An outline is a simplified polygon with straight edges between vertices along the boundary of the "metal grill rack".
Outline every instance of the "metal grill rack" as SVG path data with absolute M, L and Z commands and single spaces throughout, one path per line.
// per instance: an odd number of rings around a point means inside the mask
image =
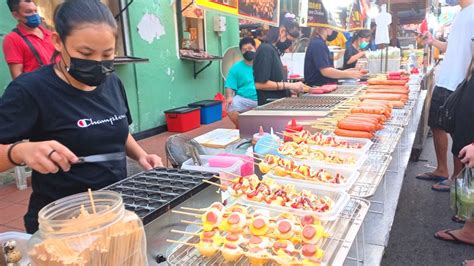
M 363 198 L 368 198 L 372 197 L 375 193 L 387 170 L 391 162 L 392 157 L 388 155 L 379 153 L 369 153 L 367 158 L 364 164 L 361 168 L 359 177 L 352 187 L 349 191 L 349 193 L 351 196 Z
M 370 207 L 370 202 L 364 199 L 352 198 L 340 214 L 336 221 L 323 223 L 325 229 L 332 235 L 327 239 L 323 241 L 320 246 L 325 252 L 322 265 L 342 265 L 346 259 L 352 245 L 361 227 Z M 186 245 L 180 245 L 172 250 L 167 260 L 169 265 L 198 265 L 205 266 L 210 265 L 214 266 L 223 265 L 249 265 L 248 259 L 243 256 L 238 262 L 225 262 L 220 252 L 211 257 L 202 257 L 194 247 Z M 189 243 L 198 243 L 200 237 L 193 237 L 183 240 Z M 362 260 L 360 257 L 356 260 Z
M 382 130 L 377 132 L 374 138 L 372 139 L 373 143 L 369 151 L 373 152 L 377 152 L 381 153 L 390 154 L 394 151 L 397 144 L 401 137 L 403 132 L 403 128 L 396 126 L 387 126 Z
M 384 123 L 387 125 L 397 126 L 404 127 L 408 125 L 411 117 L 412 109 L 406 107 L 403 109 L 393 109 L 392 114 L 392 118 Z
M 346 97 L 336 96 L 328 96 L 326 97 L 312 97 L 290 98 L 284 98 L 256 108 L 256 110 L 277 111 L 328 111 L 347 99 Z
M 214 173 L 191 171 L 175 169 L 159 168 L 137 174 L 103 189 L 121 193 L 126 209 L 135 212 L 142 220 L 145 225 L 200 191 L 209 185 L 201 181 L 205 179 L 211 180 Z

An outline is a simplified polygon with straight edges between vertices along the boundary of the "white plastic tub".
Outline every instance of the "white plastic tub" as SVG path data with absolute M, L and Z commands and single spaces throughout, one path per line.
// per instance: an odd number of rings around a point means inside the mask
M 193 161 L 194 160 L 190 159 L 183 163 L 181 168 L 187 170 L 191 170 L 209 172 L 217 174 L 221 177 L 225 179 L 232 179 L 238 176 L 241 176 L 241 168 L 244 163 L 242 160 L 238 160 L 231 166 L 226 168 L 220 167 L 210 167 L 208 162 L 210 158 L 214 158 L 216 156 L 204 155 L 200 156 L 202 162 L 201 166 L 194 165 Z M 221 196 L 223 201 L 227 200 L 230 196 L 230 192 L 222 191 Z M 222 185 L 227 185 L 229 184 L 220 179 Z
M 248 200 L 243 197 L 238 199 L 238 201 L 241 201 L 248 205 L 266 209 L 271 209 L 279 211 L 284 212 L 290 213 L 298 215 L 308 215 L 308 214 L 317 216 L 320 220 L 327 221 L 332 221 L 336 220 L 341 212 L 350 200 L 350 195 L 343 191 L 338 191 L 329 188 L 323 189 L 316 188 L 312 187 L 308 187 L 305 183 L 296 182 L 280 180 L 276 182 L 281 185 L 290 184 L 294 185 L 297 192 L 304 190 L 308 191 L 316 195 L 327 196 L 333 200 L 334 204 L 331 210 L 327 212 L 323 213 L 314 212 L 314 211 L 294 209 L 290 207 L 285 207 L 279 206 L 253 201 Z
M 15 232 L 6 232 L 4 233 L 0 233 L 0 248 L 4 249 L 3 248 L 3 245 L 6 241 L 15 240 L 18 248 L 22 255 L 22 258 L 18 265 L 25 266 L 29 264 L 30 260 L 28 254 L 28 241 L 30 240 L 31 236 L 31 235 L 25 233 Z
M 278 181 L 287 181 L 291 182 L 304 183 L 308 187 L 319 189 L 328 189 L 326 188 L 332 189 L 336 191 L 346 191 L 350 190 L 353 185 L 360 175 L 359 171 L 346 167 L 331 167 L 321 167 L 311 168 L 316 170 L 321 169 L 325 170 L 334 176 L 338 173 L 345 177 L 345 182 L 340 184 L 326 183 L 314 180 L 300 179 L 296 179 L 290 176 L 281 177 L 276 175 L 271 171 L 264 176 L 274 179 Z
M 388 59 L 387 62 L 387 66 L 384 58 L 383 60 L 379 58 L 377 59 L 369 59 L 368 61 L 368 65 L 369 73 L 372 74 L 377 74 L 390 72 L 395 71 L 400 71 L 401 59 Z
M 183 163 L 181 168 L 187 170 L 191 170 L 208 172 L 225 175 L 225 177 L 231 177 L 240 176 L 241 174 L 241 168 L 243 164 L 243 160 L 236 160 L 236 161 L 232 166 L 228 167 L 213 167 L 209 166 L 209 162 L 208 162 L 210 158 L 214 158 L 216 156 L 206 155 L 201 155 L 200 158 L 202 162 L 202 166 L 194 165 L 192 158 Z
M 346 158 L 353 157 L 355 160 L 354 164 L 337 164 L 331 163 L 324 161 L 301 159 L 294 157 L 287 157 L 292 159 L 298 164 L 305 164 L 311 167 L 318 168 L 337 167 L 342 168 L 340 167 L 349 168 L 355 170 L 359 170 L 364 163 L 367 157 L 367 153 L 362 153 L 342 151 L 329 150 L 325 148 L 317 148 L 327 153 L 331 153 L 333 152 L 337 154 L 337 156 L 341 156 L 342 158 Z

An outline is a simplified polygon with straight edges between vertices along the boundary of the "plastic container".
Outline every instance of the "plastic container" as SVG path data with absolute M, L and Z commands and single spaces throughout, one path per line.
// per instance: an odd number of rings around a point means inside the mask
M 200 115 L 200 120 L 201 124 L 207 124 L 214 123 L 214 122 L 222 120 L 222 103 L 221 101 L 213 100 L 205 100 L 203 101 L 197 102 L 187 105 L 190 107 L 196 108 L 200 108 L 201 116 Z
M 120 194 L 109 191 L 93 192 L 95 212 L 88 193 L 76 194 L 56 201 L 44 207 L 39 213 L 39 230 L 33 236 L 28 244 L 28 252 L 32 265 L 85 265 L 92 260 L 99 265 L 147 265 L 146 240 L 142 221 L 135 213 L 125 210 Z
M 360 173 L 358 171 L 348 167 L 311 167 L 316 170 L 323 169 L 330 173 L 333 177 L 338 173 L 342 175 L 346 179 L 344 183 L 338 184 L 326 183 L 313 180 L 303 179 L 296 179 L 290 176 L 284 176 L 284 177 L 276 175 L 271 171 L 264 176 L 274 179 L 278 181 L 278 180 L 294 182 L 300 182 L 305 184 L 305 186 L 317 189 L 324 189 L 328 188 L 332 189 L 336 191 L 347 191 L 351 189 L 353 185 L 359 177 Z
M 259 132 L 255 133 L 253 136 L 252 141 L 252 145 L 254 145 L 262 138 L 266 136 L 268 136 L 271 134 L 264 132 L 264 131 L 262 126 L 259 127 Z
M 267 154 L 279 155 L 277 148 L 282 144 L 281 139 L 273 135 L 266 135 L 258 140 L 255 145 L 254 148 L 254 152 L 259 155 L 263 156 Z
M 389 72 L 394 71 L 398 71 L 400 70 L 401 60 L 399 59 L 388 59 L 387 64 L 387 68 L 386 65 L 385 60 L 384 58 L 382 63 L 380 59 L 369 59 L 368 61 L 368 65 L 369 73 L 372 74 L 377 74 Z
M 367 153 L 371 147 L 373 143 L 370 139 L 356 138 L 343 137 L 335 136 L 331 136 L 334 137 L 336 141 L 347 141 L 350 145 L 357 144 L 361 144 L 363 148 L 359 149 L 341 148 L 328 146 L 311 144 L 310 146 L 314 148 L 315 149 L 323 149 L 329 151 L 343 152 L 362 153 Z
M 241 169 L 244 163 L 242 160 L 237 160 L 233 165 L 226 167 L 211 167 L 209 162 L 212 158 L 216 158 L 216 156 L 202 155 L 200 156 L 202 163 L 201 167 L 194 164 L 191 158 L 183 163 L 181 168 L 187 170 L 191 170 L 209 172 L 217 174 L 224 179 L 232 179 L 238 176 L 241 176 Z M 226 191 L 222 191 L 221 196 L 223 202 L 224 202 L 231 197 L 230 193 Z M 230 183 L 220 180 L 221 184 L 226 185 L 230 185 Z
M 173 132 L 180 132 L 180 133 L 189 131 L 200 127 L 200 112 L 199 108 L 183 107 L 172 109 L 164 112 L 165 114 L 168 131 Z
M 22 257 L 22 258 L 19 262 L 19 266 L 27 266 L 30 260 L 28 256 L 28 242 L 30 239 L 32 235 L 24 233 L 14 232 L 7 232 L 3 233 L 0 233 L 0 248 L 4 249 L 3 248 L 3 244 L 8 241 L 14 240 L 16 242 L 16 246 L 17 250 L 21 253 Z
M 285 134 L 284 139 L 285 142 L 291 141 L 292 140 L 291 135 L 301 131 L 303 130 L 303 126 L 298 124 L 297 123 L 295 119 L 292 119 L 290 123 L 285 127 L 285 132 L 283 133 L 289 133 L 287 134 L 289 135 Z
M 241 175 L 241 168 L 244 163 L 240 160 L 236 160 L 232 166 L 226 167 L 211 167 L 209 164 L 209 160 L 212 158 L 216 158 L 216 156 L 202 155 L 200 157 L 202 162 L 201 166 L 194 165 L 192 158 L 188 160 L 183 163 L 181 168 L 187 170 L 191 170 L 209 172 L 218 174 L 222 177 L 228 179 L 236 177 Z
M 349 167 L 354 170 L 359 170 L 365 162 L 367 155 L 366 153 L 348 152 L 338 151 L 334 151 L 328 150 L 324 148 L 318 148 L 326 153 L 330 153 L 334 152 L 338 156 L 345 158 L 349 158 L 351 157 L 355 159 L 354 164 L 337 164 L 331 163 L 324 161 L 309 160 L 303 159 L 299 159 L 295 157 L 289 157 L 299 164 L 305 164 L 312 167 L 319 168 L 337 167 L 339 168 L 343 167 L 344 168 Z
M 350 195 L 345 192 L 341 191 L 337 191 L 329 188 L 323 189 L 316 188 L 312 187 L 308 187 L 305 183 L 289 181 L 285 180 L 279 180 L 277 183 L 280 185 L 284 185 L 289 184 L 294 186 L 297 192 L 297 193 L 303 190 L 308 191 L 316 195 L 326 196 L 333 200 L 334 204 L 332 207 L 332 209 L 324 213 L 320 213 L 316 212 L 296 209 L 289 207 L 285 207 L 263 203 L 255 201 L 250 201 L 243 197 L 238 199 L 238 201 L 241 201 L 248 205 L 266 209 L 271 209 L 283 212 L 290 213 L 298 215 L 307 215 L 309 214 L 317 216 L 320 220 L 327 221 L 332 221 L 336 220 L 341 212 L 348 203 L 350 199 Z
M 216 156 L 220 156 L 231 157 L 241 159 L 243 163 L 242 165 L 240 174 L 243 176 L 246 176 L 254 174 L 254 162 L 253 164 L 254 159 L 251 157 L 244 154 L 239 154 L 221 153 L 223 154 L 219 154 Z

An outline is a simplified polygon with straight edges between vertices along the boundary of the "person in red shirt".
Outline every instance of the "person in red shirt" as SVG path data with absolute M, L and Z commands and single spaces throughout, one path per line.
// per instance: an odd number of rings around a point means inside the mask
M 7 4 L 13 16 L 18 22 L 17 27 L 10 33 L 5 36 L 3 44 L 3 52 L 7 63 L 9 67 L 12 78 L 14 79 L 23 73 L 31 72 L 44 65 L 50 64 L 52 56 L 54 52 L 54 47 L 51 38 L 51 32 L 45 28 L 41 26 L 42 19 L 37 12 L 37 7 L 32 0 L 7 0 Z

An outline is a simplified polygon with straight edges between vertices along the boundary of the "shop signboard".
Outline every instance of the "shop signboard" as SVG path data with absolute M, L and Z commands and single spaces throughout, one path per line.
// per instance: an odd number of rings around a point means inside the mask
M 349 22 L 347 25 L 347 30 L 350 31 L 354 31 L 359 30 L 366 29 L 367 21 L 368 18 L 367 13 L 368 7 L 365 0 L 357 0 L 352 3 L 348 13 L 349 17 Z
M 300 25 L 304 27 L 328 27 L 338 31 L 350 31 L 363 29 L 366 24 L 367 18 L 367 8 L 368 8 L 366 0 L 341 1 L 325 0 L 300 0 Z
M 280 0 L 195 0 L 195 3 L 200 7 L 241 18 L 243 19 L 274 26 L 279 26 Z

